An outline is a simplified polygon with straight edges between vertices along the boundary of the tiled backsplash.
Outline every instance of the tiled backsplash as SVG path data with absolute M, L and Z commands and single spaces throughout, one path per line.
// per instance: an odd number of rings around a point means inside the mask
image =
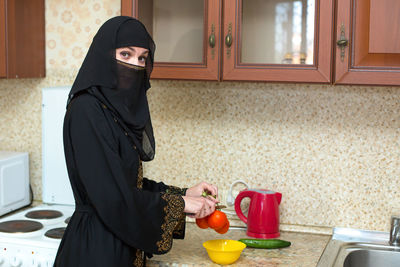
M 192 185 L 204 179 L 219 186 L 224 199 L 230 184 L 237 179 L 243 179 L 252 187 L 268 188 L 283 193 L 281 208 L 281 223 L 292 227 L 325 226 L 343 226 L 387 231 L 391 211 L 400 208 L 400 87 L 373 87 L 296 84 L 169 81 L 152 81 L 152 88 L 148 93 L 157 147 L 156 160 L 145 164 L 145 176 L 180 186 Z M 105 20 L 119 13 L 119 0 L 98 1 L 46 1 L 46 38 L 47 77 L 43 79 L 0 80 L 0 150 L 28 151 L 30 155 L 30 176 L 36 200 L 41 198 L 41 88 L 53 86 L 71 85 L 90 43 L 90 39 Z

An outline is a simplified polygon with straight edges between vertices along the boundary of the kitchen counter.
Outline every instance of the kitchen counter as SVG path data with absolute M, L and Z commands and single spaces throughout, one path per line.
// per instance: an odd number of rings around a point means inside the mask
M 263 249 L 245 248 L 238 261 L 229 266 L 245 266 L 249 267 L 258 266 L 291 267 L 315 267 L 323 251 L 331 236 L 315 234 L 291 232 L 281 232 L 279 239 L 290 241 L 292 243 L 290 247 L 279 249 Z M 202 245 L 203 242 L 212 239 L 232 239 L 249 238 L 243 228 L 230 229 L 226 234 L 221 235 L 210 229 L 200 229 L 194 223 L 188 222 L 186 225 L 186 232 L 185 239 L 181 240 L 175 240 L 171 251 L 163 255 L 156 255 L 152 258 L 147 260 L 147 266 L 155 266 L 159 267 L 170 266 L 183 266 L 187 267 L 192 266 L 220 266 L 210 260 L 205 249 Z

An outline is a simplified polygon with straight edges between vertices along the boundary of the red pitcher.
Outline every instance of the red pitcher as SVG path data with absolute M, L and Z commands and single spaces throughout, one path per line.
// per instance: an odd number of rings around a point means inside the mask
M 235 210 L 238 216 L 243 222 L 247 224 L 247 235 L 256 238 L 275 238 L 280 236 L 279 229 L 279 205 L 281 201 L 282 195 L 281 193 L 262 189 L 247 189 L 249 190 L 244 190 L 239 193 L 235 200 Z M 248 217 L 245 216 L 242 211 L 240 205 L 243 198 L 248 197 L 251 199 L 248 212 Z

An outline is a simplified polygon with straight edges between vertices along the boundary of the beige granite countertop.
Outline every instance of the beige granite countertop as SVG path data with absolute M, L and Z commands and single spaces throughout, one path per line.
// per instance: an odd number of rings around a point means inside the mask
M 311 234 L 307 233 L 289 232 L 281 232 L 279 239 L 290 241 L 292 243 L 290 247 L 281 249 L 273 249 L 269 250 L 263 249 L 245 248 L 238 261 L 229 266 L 263 266 L 286 267 L 315 267 L 324 249 L 330 238 L 330 235 Z M 212 262 L 209 258 L 206 251 L 202 245 L 203 242 L 212 239 L 233 239 L 248 238 L 244 229 L 230 229 L 226 234 L 221 235 L 210 229 L 200 229 L 194 223 L 188 222 L 186 226 L 186 232 L 185 239 L 181 240 L 175 240 L 171 251 L 163 255 L 156 255 L 147 261 L 147 266 L 186 266 L 221 266 Z

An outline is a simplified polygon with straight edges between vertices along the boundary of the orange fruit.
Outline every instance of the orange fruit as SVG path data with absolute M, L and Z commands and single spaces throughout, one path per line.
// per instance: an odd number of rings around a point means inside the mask
M 209 218 L 205 217 L 203 218 L 197 218 L 196 221 L 197 226 L 202 229 L 207 229 L 209 227 L 208 224 L 207 219 Z
M 208 225 L 209 227 L 213 229 L 217 229 L 221 228 L 225 225 L 228 220 L 226 214 L 223 212 L 219 210 L 215 210 L 212 214 L 208 216 L 208 221 L 207 219 Z
M 230 225 L 229 220 L 227 220 L 225 225 L 221 228 L 217 229 L 215 229 L 216 232 L 220 234 L 225 234 L 229 229 Z

